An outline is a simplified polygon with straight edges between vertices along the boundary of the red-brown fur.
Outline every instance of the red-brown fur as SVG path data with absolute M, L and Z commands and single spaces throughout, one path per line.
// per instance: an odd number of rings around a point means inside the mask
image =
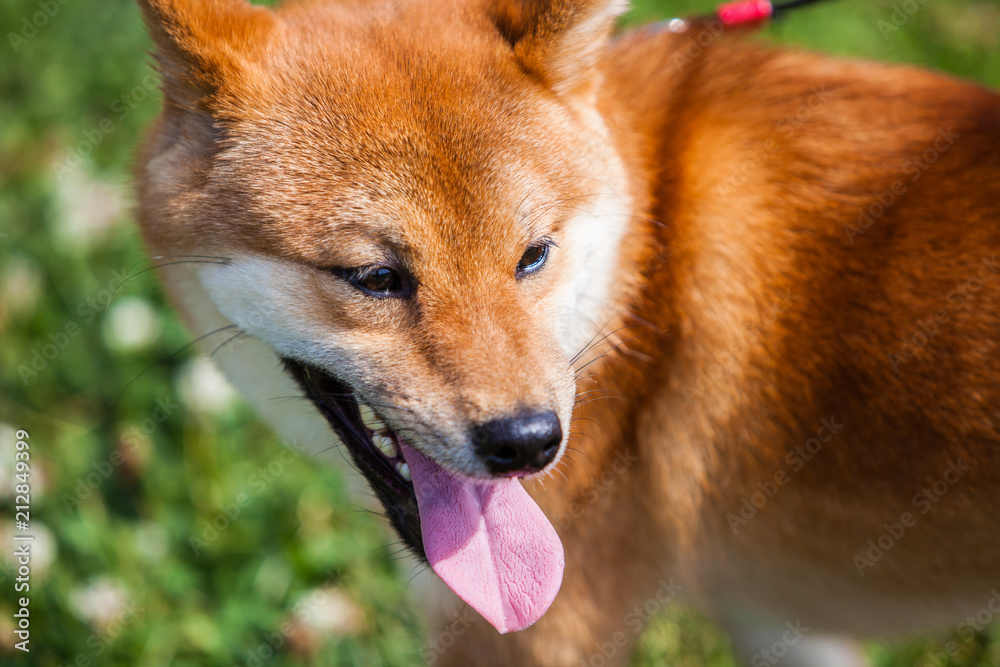
M 603 46 L 604 20 L 586 40 L 559 42 L 576 20 L 606 3 L 594 2 L 432 2 L 402 3 L 394 10 L 363 2 L 293 4 L 276 14 L 231 3 L 143 1 L 165 71 L 167 106 L 139 161 L 142 228 L 154 254 L 246 248 L 313 266 L 334 265 L 350 252 L 351 226 L 331 235 L 324 222 L 376 211 L 390 217 L 400 201 L 416 200 L 456 226 L 448 238 L 415 217 L 411 227 L 433 273 L 452 276 L 463 288 L 442 292 L 424 336 L 444 335 L 432 354 L 455 355 L 448 381 L 469 383 L 477 417 L 510 407 L 523 394 L 543 396 L 535 377 L 508 359 L 535 354 L 542 377 L 553 350 L 538 351 L 520 298 L 461 260 L 511 265 L 524 242 L 502 219 L 505 209 L 476 195 L 498 191 L 475 171 L 496 144 L 530 141 L 531 132 L 564 132 L 534 125 L 518 106 L 546 97 L 545 87 L 580 100 L 593 94 L 626 166 L 635 214 L 621 251 L 605 339 L 576 390 L 600 389 L 625 400 L 581 401 L 564 473 L 530 489 L 559 530 L 568 558 L 563 588 L 549 612 L 529 630 L 502 637 L 481 620 L 464 629 L 441 659 L 449 664 L 578 665 L 621 630 L 633 642 L 624 619 L 671 577 L 711 613 L 751 606 L 834 633 L 888 636 L 930 628 L 952 628 L 986 601 L 1000 571 L 1000 349 L 1000 277 L 987 267 L 983 287 L 958 304 L 948 298 L 1000 250 L 1000 96 L 977 86 L 913 68 L 847 61 L 720 38 L 692 58 L 688 47 L 703 25 L 681 36 L 662 29 L 634 30 Z M 854 558 L 906 511 L 914 512 L 913 497 L 959 460 L 970 468 L 882 559 L 859 575 Z M 790 477 L 753 519 L 733 532 L 728 517 L 781 469 Z M 790 472 L 786 457 L 831 419 L 844 426 L 802 469 Z M 336 144 L 304 97 L 333 99 L 341 123 L 364 142 Z M 208 118 L 251 138 L 241 151 L 214 162 L 219 134 Z M 865 230 L 859 215 L 898 179 L 905 189 Z M 421 134 L 451 122 L 476 125 L 465 144 Z M 942 309 L 949 317 L 910 359 L 903 351 Z M 373 163 L 405 171 L 406 178 L 372 184 L 361 180 Z M 538 170 L 558 176 L 569 158 L 540 150 L 534 157 Z M 469 331 L 469 318 L 500 328 L 499 346 Z M 906 163 L 932 148 L 936 159 L 913 182 Z M 430 90 L 440 107 L 413 115 Z M 562 184 L 559 193 L 587 194 L 588 184 Z M 351 326 L 350 313 L 331 315 L 331 327 Z M 611 483 L 590 494 L 601 474 L 614 469 Z M 470 87 L 489 85 L 495 96 L 469 94 Z M 934 150 L 936 138 L 951 133 L 952 144 Z M 332 166 L 323 154 L 351 156 Z M 168 148 L 180 152 L 153 167 Z M 781 124 L 800 111 L 800 126 Z M 566 72 L 566 57 L 583 65 Z

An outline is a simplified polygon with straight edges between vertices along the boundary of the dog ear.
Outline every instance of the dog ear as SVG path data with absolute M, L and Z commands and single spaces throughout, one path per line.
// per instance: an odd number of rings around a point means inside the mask
M 492 7 L 494 21 L 499 31 L 512 46 L 515 56 L 524 68 L 542 78 L 558 95 L 578 94 L 593 95 L 597 84 L 596 68 L 601 53 L 608 41 L 615 21 L 628 7 L 628 0 L 497 0 Z
M 244 0 L 137 0 L 155 46 L 154 53 L 162 80 L 165 104 L 200 111 L 210 111 L 219 104 L 219 95 L 223 87 L 238 88 L 253 74 L 249 64 L 256 54 L 262 53 L 275 23 L 273 12 L 264 7 L 252 6 Z

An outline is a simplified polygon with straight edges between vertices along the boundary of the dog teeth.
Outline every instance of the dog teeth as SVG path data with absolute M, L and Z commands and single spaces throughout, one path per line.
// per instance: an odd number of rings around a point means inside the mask
M 410 470 L 408 464 L 404 462 L 396 464 L 396 467 L 401 477 L 408 481 L 412 481 Z
M 399 454 L 396 443 L 393 438 L 389 436 L 391 432 L 385 423 L 379 418 L 371 407 L 363 403 L 359 402 L 359 410 L 364 424 L 372 433 L 372 439 L 373 443 L 378 449 L 382 455 L 391 460 L 396 458 Z
M 392 438 L 380 433 L 373 434 L 373 440 L 375 445 L 386 458 L 394 458 L 396 455 L 396 446 Z
M 359 403 L 359 408 L 363 422 L 367 428 L 374 432 L 378 432 L 387 430 L 386 425 L 381 421 L 372 408 L 362 403 Z

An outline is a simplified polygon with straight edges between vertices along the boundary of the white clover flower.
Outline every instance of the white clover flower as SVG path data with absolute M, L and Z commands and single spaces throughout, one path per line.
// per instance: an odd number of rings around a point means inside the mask
M 98 629 L 106 627 L 115 620 L 126 606 L 128 599 L 127 589 L 118 581 L 109 577 L 105 576 L 92 580 L 86 587 L 78 587 L 71 591 L 69 597 L 70 603 L 79 617 Z
M 17 314 L 30 311 L 35 308 L 41 296 L 43 284 L 43 272 L 37 263 L 31 259 L 20 255 L 16 255 L 4 262 L 5 266 L 0 274 L 0 301 L 11 314 Z
M 190 410 L 206 416 L 213 416 L 229 410 L 238 402 L 238 395 L 216 366 L 207 357 L 196 357 L 182 366 L 179 371 L 176 382 L 181 399 Z
M 167 531 L 158 523 L 151 521 L 143 521 L 138 524 L 135 530 L 134 535 L 136 549 L 148 559 L 155 562 L 163 559 L 167 554 L 169 538 Z
M 122 194 L 125 188 L 93 177 L 87 168 L 81 166 L 61 178 L 57 194 L 57 217 L 53 235 L 57 242 L 68 248 L 88 248 L 104 241 L 117 223 L 121 221 L 125 208 Z
M 295 620 L 322 636 L 337 635 L 355 635 L 364 628 L 364 614 L 360 606 L 338 588 L 333 586 L 320 589 L 314 589 L 302 595 L 296 603 L 293 610 Z
M 112 302 L 103 323 L 103 334 L 106 342 L 110 348 L 123 351 L 141 350 L 150 347 L 160 335 L 160 323 L 156 311 L 148 301 L 139 297 L 127 296 L 116 299 Z

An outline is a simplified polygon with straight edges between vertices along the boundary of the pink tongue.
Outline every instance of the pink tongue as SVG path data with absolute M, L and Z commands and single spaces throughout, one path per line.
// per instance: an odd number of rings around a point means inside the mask
M 539 619 L 549 607 L 561 585 L 564 563 L 563 547 L 553 527 L 515 478 L 486 482 L 456 476 L 402 442 L 402 452 L 410 470 L 417 500 L 426 556 L 435 573 L 462 599 L 477 611 L 501 633 L 523 630 Z

